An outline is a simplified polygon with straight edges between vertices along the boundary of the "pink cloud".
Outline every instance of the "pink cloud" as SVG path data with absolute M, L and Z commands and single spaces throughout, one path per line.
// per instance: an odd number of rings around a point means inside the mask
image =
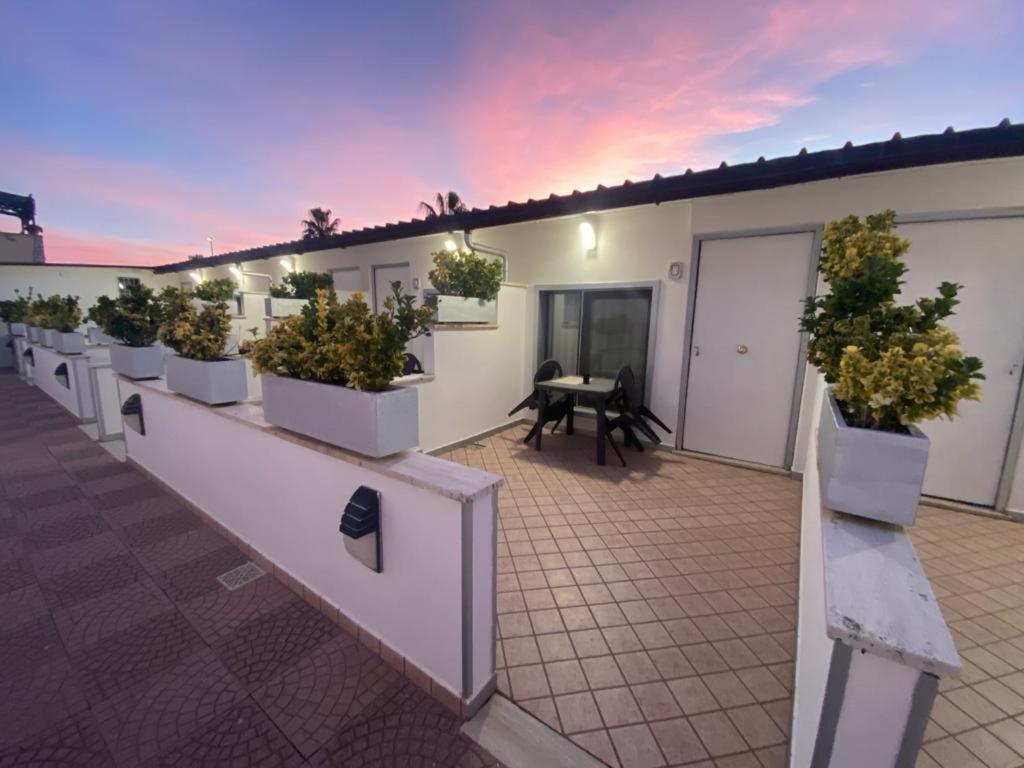
M 459 85 L 459 102 L 466 106 L 450 124 L 465 150 L 464 169 L 474 189 L 487 190 L 489 199 L 506 200 L 649 177 L 654 173 L 715 165 L 723 158 L 711 155 L 708 139 L 775 125 L 790 111 L 815 99 L 815 87 L 836 75 L 867 64 L 887 64 L 911 53 L 931 38 L 975 14 L 968 5 L 935 13 L 931 2 L 892 3 L 887 0 L 785 0 L 771 4 L 699 3 L 635 4 L 591 15 L 582 10 L 551 14 L 541 26 L 531 11 L 493 7 L 478 19 L 467 79 Z
M 93 236 L 57 229 L 48 229 L 43 236 L 47 261 L 53 263 L 71 263 L 140 266 L 154 266 L 182 260 L 183 248 L 172 245 L 159 245 L 149 242 L 102 236 Z

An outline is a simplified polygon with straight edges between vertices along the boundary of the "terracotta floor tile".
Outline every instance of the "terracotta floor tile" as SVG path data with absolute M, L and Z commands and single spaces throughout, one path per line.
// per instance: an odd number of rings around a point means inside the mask
M 715 712 L 714 713 L 702 714 L 691 717 L 690 721 L 708 752 L 715 757 L 727 754 L 746 751 L 747 745 L 740 734 L 723 712 Z
M 1021 765 L 1021 758 L 1012 750 L 986 729 L 977 729 L 957 735 L 956 740 L 965 746 L 989 768 L 1015 768 Z
M 517 699 L 530 699 L 550 695 L 551 693 L 543 665 L 538 664 L 529 666 L 515 667 L 508 669 L 509 679 L 513 695 Z
M 604 728 L 604 724 L 592 694 L 588 691 L 555 697 L 555 701 L 561 723 L 567 734 Z
M 571 739 L 583 749 L 596 757 L 609 766 L 616 768 L 620 765 L 608 732 L 604 729 L 585 733 L 574 734 Z
M 644 718 L 629 688 L 622 685 L 622 687 L 612 688 L 595 691 L 594 696 L 605 724 L 608 728 L 642 721 Z
M 571 693 L 587 690 L 591 687 L 579 661 L 575 659 L 553 662 L 544 665 L 552 693 L 556 695 Z

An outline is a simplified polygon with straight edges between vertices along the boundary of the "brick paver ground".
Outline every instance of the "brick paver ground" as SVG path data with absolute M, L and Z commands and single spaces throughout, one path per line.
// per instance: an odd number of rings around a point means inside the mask
M 502 474 L 498 552 L 499 688 L 540 719 L 610 765 L 631 768 L 671 765 L 776 767 L 785 765 L 791 707 L 798 569 L 800 483 L 792 479 L 658 451 L 624 452 L 629 467 L 621 468 L 612 455 L 606 467 L 595 465 L 592 435 L 546 435 L 542 453 L 521 444 L 527 428 L 515 427 L 475 444 L 452 451 L 447 458 Z
M 216 576 L 247 561 L 243 554 L 129 465 L 119 463 L 78 429 L 71 417 L 43 394 L 8 374 L 0 375 L 0 766 L 210 765 L 279 766 L 486 766 L 496 761 L 459 733 L 460 720 L 268 574 L 233 592 L 223 589 Z
M 1013 768 L 1024 765 L 1024 524 L 925 507 L 910 532 L 961 656 L 963 674 L 959 680 L 943 680 L 934 706 L 931 722 L 925 734 L 925 746 L 918 762 L 919 768 Z

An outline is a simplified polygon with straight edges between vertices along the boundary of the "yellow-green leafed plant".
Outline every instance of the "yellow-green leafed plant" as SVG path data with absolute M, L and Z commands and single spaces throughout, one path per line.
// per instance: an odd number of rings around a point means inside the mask
M 433 254 L 434 267 L 428 274 L 429 281 L 440 294 L 479 299 L 490 302 L 498 296 L 502 274 L 502 264 L 479 256 L 471 249 L 452 251 L 443 250 Z
M 849 426 L 900 432 L 911 424 L 942 416 L 953 418 L 962 399 L 980 400 L 981 360 L 962 353 L 957 335 L 940 321 L 953 314 L 960 285 L 943 281 L 936 298 L 922 298 L 909 305 L 895 304 L 906 268 L 902 260 L 911 243 L 892 232 L 896 212 L 889 211 L 864 218 L 849 216 L 826 225 L 819 269 L 831 291 L 826 296 L 806 298 L 800 328 L 810 334 L 806 358 L 824 374 Z
M 393 294 L 384 301 L 384 311 L 373 314 L 359 292 L 341 304 L 333 293 L 319 288 L 315 300 L 302 309 L 302 313 L 285 318 L 268 332 L 266 338 L 253 342 L 250 354 L 254 372 L 281 374 L 301 379 L 371 391 L 384 391 L 402 371 L 405 347 L 410 339 L 429 332 L 428 322 L 433 311 L 428 307 L 413 307 L 414 297 L 401 294 L 400 283 L 393 283 Z
M 231 330 L 231 321 L 228 311 L 228 304 L 224 301 L 206 302 L 199 309 L 195 306 L 191 294 L 174 287 L 165 287 L 159 296 L 161 323 L 158 334 L 159 340 L 183 357 L 201 361 L 212 361 L 222 359 Z
M 62 297 L 55 295 L 50 298 L 50 313 L 49 317 L 50 325 L 53 329 L 62 333 L 69 333 L 74 331 L 82 324 L 82 314 L 77 296 L 67 295 Z

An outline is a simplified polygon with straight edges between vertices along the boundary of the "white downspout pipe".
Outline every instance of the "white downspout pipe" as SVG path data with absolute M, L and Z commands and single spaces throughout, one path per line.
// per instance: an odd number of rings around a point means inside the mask
M 502 280 L 508 282 L 508 256 L 504 251 L 488 246 L 479 243 L 475 243 L 472 239 L 472 231 L 467 229 L 463 233 L 464 241 L 466 248 L 502 259 L 503 273 Z

